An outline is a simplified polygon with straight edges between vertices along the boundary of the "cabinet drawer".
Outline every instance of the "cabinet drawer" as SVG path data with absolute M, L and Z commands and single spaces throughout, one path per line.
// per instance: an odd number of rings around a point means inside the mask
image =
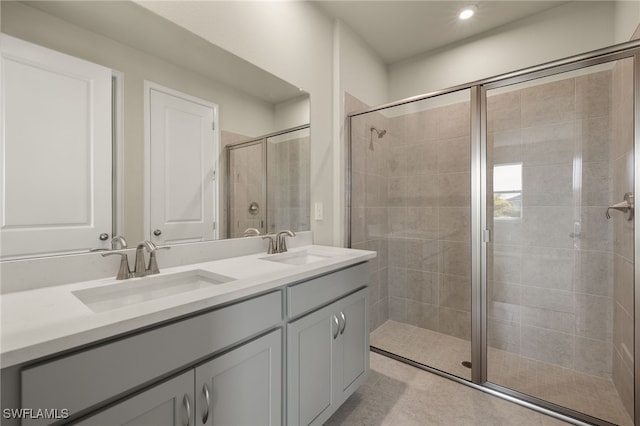
M 22 408 L 67 408 L 72 416 L 83 410 L 205 357 L 279 323 L 282 319 L 282 301 L 281 290 L 267 294 L 139 334 L 114 341 L 56 360 L 22 370 L 21 375 Z M 22 424 L 43 424 L 39 420 Z
M 368 284 L 369 280 L 369 264 L 365 262 L 343 270 L 329 274 L 294 285 L 287 288 L 288 296 L 288 315 L 290 319 L 301 315 L 335 300 Z

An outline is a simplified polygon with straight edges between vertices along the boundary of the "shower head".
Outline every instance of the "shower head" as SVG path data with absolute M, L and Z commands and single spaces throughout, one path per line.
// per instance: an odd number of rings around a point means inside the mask
M 380 130 L 376 129 L 375 127 L 371 127 L 370 130 L 371 132 L 375 131 L 376 132 L 379 139 L 383 137 L 386 133 L 387 131 L 386 129 Z

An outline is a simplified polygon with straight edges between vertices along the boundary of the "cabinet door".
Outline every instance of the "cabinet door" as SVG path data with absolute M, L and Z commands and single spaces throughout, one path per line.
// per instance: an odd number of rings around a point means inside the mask
M 267 335 L 245 344 L 196 368 L 196 390 L 197 400 L 196 425 L 277 425 L 282 424 L 282 330 L 275 330 Z
M 369 365 L 369 342 L 367 308 L 368 287 L 337 302 L 339 311 L 338 316 L 341 325 L 340 333 L 334 353 L 337 358 L 334 362 L 336 366 L 334 372 L 337 376 L 334 382 L 337 402 L 340 403 L 350 396 L 366 378 Z
M 81 421 L 77 424 L 84 426 L 123 425 L 155 426 L 192 425 L 194 418 L 194 371 L 190 370 L 184 374 L 162 383 L 146 391 L 131 397 L 120 403 Z
M 332 304 L 290 323 L 288 329 L 288 423 L 294 425 L 322 424 L 329 416 L 334 402 L 334 358 L 333 354 L 340 327 L 336 313 L 336 306 Z

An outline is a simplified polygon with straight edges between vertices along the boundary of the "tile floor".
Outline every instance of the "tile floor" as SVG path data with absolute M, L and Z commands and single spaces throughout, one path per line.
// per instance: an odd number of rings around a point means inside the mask
M 534 396 L 592 415 L 620 425 L 632 425 L 632 421 L 624 409 L 615 388 L 610 380 L 579 373 L 568 369 L 537 361 L 504 351 L 489 348 L 489 381 Z M 460 361 L 471 360 L 470 342 L 417 327 L 392 321 L 388 321 L 371 333 L 370 338 L 371 345 L 458 376 L 470 380 L 471 370 L 462 366 Z M 493 398 L 483 393 L 444 379 L 457 389 L 474 392 Z M 427 397 L 418 395 L 410 398 L 424 398 L 426 406 L 431 406 Z M 512 422 L 504 423 L 494 423 L 489 416 L 489 424 L 516 424 Z M 458 412 L 458 407 L 448 406 L 449 411 Z M 380 375 L 372 374 L 373 380 Z M 372 358 L 372 371 L 374 371 L 374 363 Z M 532 411 L 521 408 L 528 413 Z M 378 360 L 378 367 L 382 362 Z M 442 424 L 437 422 L 428 424 Z M 458 422 L 453 424 L 466 424 Z M 466 411 L 462 410 L 461 415 Z
M 426 426 L 430 425 L 467 426 L 489 425 L 496 426 L 560 426 L 566 423 L 482 392 L 372 352 L 370 362 L 371 368 L 369 378 L 343 405 L 325 424 L 325 426 Z

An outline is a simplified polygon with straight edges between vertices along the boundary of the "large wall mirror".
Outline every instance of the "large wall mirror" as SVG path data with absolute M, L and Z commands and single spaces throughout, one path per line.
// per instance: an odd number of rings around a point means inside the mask
M 309 94 L 151 12 L 136 3 L 125 1 L 84 2 L 72 1 L 1 1 L 3 111 L 2 166 L 1 259 L 10 259 L 120 248 L 116 235 L 124 237 L 130 246 L 146 239 L 161 245 L 243 236 L 244 230 L 229 232 L 231 220 L 238 226 L 245 226 L 234 211 L 229 211 L 229 187 L 234 187 L 236 199 L 240 195 L 227 169 L 228 156 L 241 151 L 226 148 L 270 136 L 260 165 L 232 158 L 235 177 L 264 169 L 265 211 L 269 203 L 270 224 L 263 225 L 264 232 L 275 226 L 299 231 L 309 229 L 309 148 Z M 237 205 L 238 215 L 250 213 L 252 205 Z M 281 134 L 307 126 L 307 133 Z

